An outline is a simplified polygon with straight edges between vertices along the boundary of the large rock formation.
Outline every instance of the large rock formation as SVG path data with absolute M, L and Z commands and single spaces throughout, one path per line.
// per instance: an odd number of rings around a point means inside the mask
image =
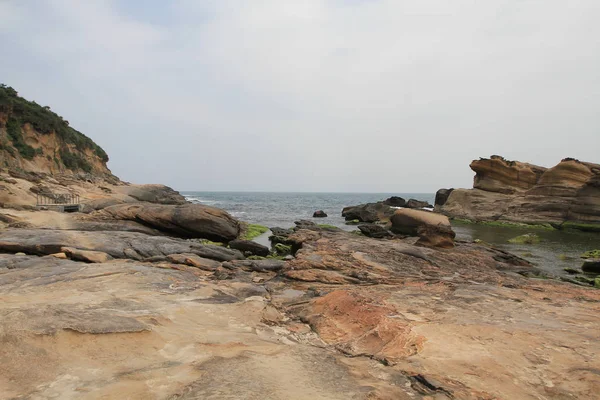
M 600 165 L 567 158 L 554 167 L 549 169 L 525 163 L 505 160 L 497 155 L 491 158 L 473 161 L 470 166 L 476 173 L 474 181 L 474 189 L 457 189 L 451 192 L 444 204 L 436 204 L 436 210 L 452 217 L 476 220 L 498 220 L 528 223 L 550 223 L 557 227 L 569 227 L 593 230 L 600 230 Z
M 239 222 L 223 210 L 208 206 L 199 204 L 169 205 L 145 203 L 138 203 L 134 204 L 122 204 L 111 206 L 92 214 L 93 217 L 121 220 L 135 221 L 147 226 L 182 237 L 193 238 L 201 238 L 223 242 L 228 242 L 235 239 L 239 236 L 241 227 Z

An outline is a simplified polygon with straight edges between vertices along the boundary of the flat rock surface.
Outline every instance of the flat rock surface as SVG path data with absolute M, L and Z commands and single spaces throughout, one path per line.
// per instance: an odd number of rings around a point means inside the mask
M 293 260 L 226 261 L 205 270 L 193 266 L 195 243 L 134 233 L 49 231 L 11 229 L 0 232 L 0 248 L 7 253 L 6 242 L 35 250 L 69 242 L 70 246 L 124 255 L 97 265 L 47 256 L 0 254 L 0 398 L 131 399 L 548 399 L 594 398 L 600 391 L 600 319 L 600 291 L 549 280 L 526 278 L 520 274 L 536 274 L 535 269 L 522 259 L 485 246 L 460 242 L 453 249 L 441 250 L 414 246 L 415 239 L 373 239 L 338 231 L 299 230 L 291 236 L 302 246 Z M 124 247 L 142 252 L 141 243 L 153 250 L 152 262 L 126 259 Z
M 0 232 L 0 252 L 23 252 L 27 254 L 46 255 L 61 252 L 62 247 L 73 247 L 78 249 L 104 252 L 115 258 L 126 258 L 139 260 L 152 257 L 181 253 L 192 253 L 207 258 L 223 261 L 243 258 L 242 254 L 238 251 L 214 245 L 205 245 L 192 241 L 156 236 L 151 236 L 135 232 L 114 232 L 106 231 L 92 232 L 68 230 L 18 229 L 8 229 Z

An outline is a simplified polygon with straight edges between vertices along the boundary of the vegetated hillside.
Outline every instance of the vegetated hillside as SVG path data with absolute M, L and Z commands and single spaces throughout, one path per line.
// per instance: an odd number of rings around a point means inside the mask
M 16 90 L 0 83 L 0 168 L 7 168 L 20 169 L 26 171 L 52 173 L 89 173 L 95 175 L 112 175 L 106 164 L 109 158 L 105 151 L 88 137 L 70 126 L 68 121 L 52 111 L 49 107 L 40 105 L 33 101 L 29 101 L 19 96 Z

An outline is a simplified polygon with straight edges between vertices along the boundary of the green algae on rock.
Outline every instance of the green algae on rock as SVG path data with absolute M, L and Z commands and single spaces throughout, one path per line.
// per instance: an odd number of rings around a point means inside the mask
M 257 237 L 263 234 L 269 230 L 266 226 L 264 226 L 256 224 L 248 224 L 245 229 L 245 231 L 241 237 L 241 239 L 246 240 L 252 240 Z
M 540 242 L 540 237 L 536 234 L 531 233 L 527 233 L 508 240 L 509 243 L 516 244 L 536 244 Z

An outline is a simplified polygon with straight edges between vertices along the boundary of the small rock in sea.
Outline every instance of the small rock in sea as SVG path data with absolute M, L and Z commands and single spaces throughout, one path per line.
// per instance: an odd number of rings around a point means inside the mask
M 315 211 L 313 215 L 313 218 L 324 218 L 328 216 L 323 210 L 317 210 L 319 211 Z
M 599 273 L 600 273 L 600 258 L 596 259 L 592 259 L 584 260 L 584 262 L 582 266 L 582 271 L 586 272 Z
M 393 196 L 383 201 L 383 204 L 393 207 L 405 207 L 406 205 L 406 200 L 401 197 L 395 196 Z
M 528 233 L 508 240 L 509 243 L 516 244 L 536 244 L 540 242 L 540 239 L 538 235 L 533 233 Z

